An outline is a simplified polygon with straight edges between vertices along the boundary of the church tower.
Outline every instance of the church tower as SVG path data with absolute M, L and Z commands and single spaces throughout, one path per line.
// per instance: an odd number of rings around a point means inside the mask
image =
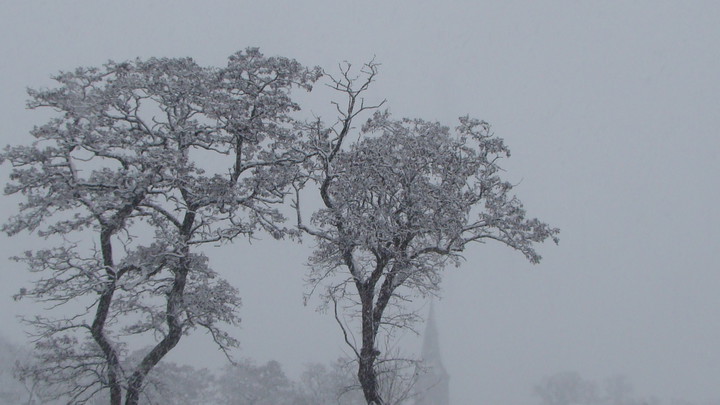
M 439 347 L 439 339 L 437 327 L 435 320 L 434 304 L 431 302 L 429 314 L 424 335 L 421 356 L 425 370 L 418 378 L 415 387 L 416 398 L 415 405 L 449 405 L 449 377 L 442 363 Z

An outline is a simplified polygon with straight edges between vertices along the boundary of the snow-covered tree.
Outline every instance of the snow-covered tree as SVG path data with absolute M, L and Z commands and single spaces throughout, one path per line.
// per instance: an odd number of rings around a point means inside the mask
M 340 119 L 329 129 L 319 121 L 308 125 L 306 130 L 314 135 L 307 146 L 318 158 L 305 179 L 317 184 L 324 207 L 313 214 L 310 223 L 303 223 L 300 206 L 300 189 L 309 183 L 299 183 L 296 205 L 300 229 L 316 238 L 317 247 L 311 259 L 310 280 L 314 289 L 323 284 L 325 301 L 334 313 L 344 337 L 357 359 L 357 375 L 368 405 L 390 404 L 389 398 L 383 398 L 383 388 L 379 374 L 388 370 L 398 376 L 403 361 L 394 362 L 398 367 L 389 366 L 395 358 L 379 343 L 391 341 L 394 330 L 411 327 L 416 316 L 404 306 L 415 295 L 433 294 L 437 290 L 443 268 L 449 263 L 458 263 L 463 250 L 474 242 L 497 241 L 521 252 L 530 262 L 537 263 L 541 259 L 534 246 L 548 239 L 556 240 L 557 230 L 536 219 L 528 218 L 521 201 L 512 194 L 513 185 L 501 178 L 499 161 L 510 154 L 502 139 L 493 135 L 487 122 L 463 116 L 455 129 L 420 119 L 395 119 L 364 101 L 363 94 L 377 75 L 377 63 L 365 64 L 358 78 L 352 75 L 348 65 L 337 78 L 331 78 L 331 86 L 346 97 L 346 103 L 336 104 Z M 373 109 L 377 111 L 352 138 L 359 141 L 348 143 L 354 120 L 360 113 Z
M 43 383 L 48 398 L 67 398 L 74 403 L 83 403 L 107 388 L 111 404 L 136 404 L 148 373 L 178 343 L 182 336 L 197 328 L 205 328 L 224 352 L 238 343 L 220 325 L 239 323 L 237 290 L 218 277 L 198 248 L 201 244 L 223 242 L 264 229 L 275 237 L 283 236 L 282 217 L 276 207 L 283 199 L 296 170 L 292 167 L 307 158 L 298 145 L 290 114 L 300 108 L 290 97 L 291 88 L 309 89 L 320 73 L 288 58 L 264 56 L 254 47 L 232 55 L 224 68 L 201 67 L 190 58 L 135 60 L 60 73 L 55 77 L 57 88 L 30 91 L 29 108 L 51 108 L 58 116 L 31 131 L 36 140 L 31 145 L 7 147 L 0 158 L 13 166 L 5 193 L 25 196 L 18 213 L 1 228 L 12 236 L 24 230 L 60 242 L 55 248 L 29 250 L 16 259 L 41 276 L 30 288 L 22 289 L 16 298 L 31 298 L 55 308 L 68 308 L 54 316 L 39 316 L 26 320 L 35 328 L 37 360 L 20 370 L 22 377 Z M 156 338 L 156 344 L 136 362 L 124 362 L 126 336 L 145 335 Z M 70 314 L 78 305 L 85 310 Z

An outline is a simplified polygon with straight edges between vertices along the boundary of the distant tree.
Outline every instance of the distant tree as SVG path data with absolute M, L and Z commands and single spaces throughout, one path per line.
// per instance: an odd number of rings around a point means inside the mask
M 143 391 L 139 402 L 143 405 L 161 405 L 165 404 L 182 405 L 207 405 L 214 394 L 215 383 L 213 374 L 208 369 L 196 369 L 187 365 L 179 365 L 175 363 L 163 361 L 157 364 L 148 375 L 145 389 Z
M 544 379 L 540 384 L 535 387 L 535 393 L 541 400 L 541 405 L 593 405 L 599 403 L 599 395 L 596 384 L 581 377 L 579 373 L 575 372 L 560 372 Z
M 311 258 L 310 281 L 314 289 L 322 285 L 324 301 L 333 311 L 347 343 L 357 359 L 357 376 L 368 404 L 387 405 L 392 401 L 383 397 L 380 373 L 390 371 L 398 376 L 403 363 L 394 361 L 381 342 L 392 342 L 393 331 L 411 327 L 417 317 L 404 306 L 416 295 L 433 294 L 437 291 L 442 269 L 449 263 L 458 263 L 462 252 L 471 242 L 497 241 L 518 250 L 535 264 L 541 259 L 533 246 L 549 238 L 556 241 L 557 230 L 535 219 L 527 218 L 522 202 L 511 194 L 514 185 L 501 179 L 498 162 L 510 154 L 502 139 L 493 136 L 487 123 L 463 116 L 454 131 L 438 123 L 415 119 L 396 120 L 378 110 L 352 138 L 360 140 L 349 142 L 355 118 L 364 111 L 375 110 L 384 103 L 366 104 L 363 95 L 376 77 L 378 64 L 367 63 L 356 78 L 347 64 L 339 77 L 331 77 L 331 87 L 345 96 L 345 102 L 336 104 L 339 116 L 335 125 L 328 128 L 319 121 L 308 124 L 305 129 L 313 136 L 307 146 L 316 156 L 315 165 L 298 185 L 295 205 L 300 229 L 316 238 L 317 247 Z M 300 191 L 308 182 L 316 184 L 324 207 L 313 214 L 310 223 L 303 222 L 300 206 Z
M 24 384 L 14 377 L 14 372 L 13 368 L 16 363 L 25 359 L 29 355 L 24 348 L 7 340 L 0 334 L 0 404 L 14 404 L 33 405 L 37 404 L 34 387 L 31 385 Z
M 635 395 L 633 386 L 625 376 L 617 375 L 605 379 L 603 385 L 584 379 L 578 372 L 560 372 L 544 379 L 535 388 L 535 393 L 541 400 L 540 405 L 659 405 L 660 401 L 654 397 L 641 398 Z
M 224 405 L 305 405 L 300 400 L 299 392 L 296 386 L 285 374 L 279 362 L 275 361 L 270 361 L 264 365 L 255 365 L 252 361 L 246 360 L 232 365 L 226 366 L 217 380 L 216 396 L 219 404 Z
M 307 404 L 320 405 L 360 405 L 366 403 L 363 395 L 352 369 L 352 363 L 342 360 L 338 360 L 333 363 L 329 367 L 323 364 L 310 364 L 306 366 L 300 377 L 300 385 L 302 389 L 303 397 Z
M 7 147 L 0 158 L 13 166 L 5 193 L 25 196 L 18 213 L 1 228 L 11 236 L 24 230 L 61 241 L 56 248 L 30 250 L 16 259 L 41 276 L 29 289 L 22 289 L 16 298 L 32 298 L 53 308 L 68 308 L 55 316 L 39 316 L 26 320 L 35 330 L 37 359 L 19 370 L 21 377 L 44 384 L 47 398 L 65 398 L 73 403 L 83 403 L 107 388 L 111 405 L 120 405 L 124 393 L 126 404 L 137 404 L 149 373 L 183 336 L 198 327 L 206 329 L 223 352 L 238 344 L 220 325 L 239 323 L 237 290 L 219 278 L 197 247 L 209 243 L 219 243 L 263 229 L 278 238 L 285 232 L 277 205 L 282 202 L 297 165 L 307 158 L 298 147 L 290 113 L 300 108 L 290 97 L 291 88 L 309 89 L 320 74 L 284 57 L 265 57 L 255 48 L 232 55 L 226 68 L 204 68 L 188 58 L 136 60 L 61 73 L 55 77 L 58 88 L 30 92 L 29 108 L 51 108 L 59 115 L 31 131 L 36 140 L 32 145 Z M 124 337 L 143 334 L 156 338 L 156 344 L 133 364 L 123 360 L 128 349 Z M 72 314 L 78 303 L 83 310 Z
M 637 401 L 633 399 L 634 389 L 629 380 L 625 376 L 619 375 L 608 377 L 605 381 L 604 388 L 604 401 L 611 405 L 634 405 L 636 404 L 641 405 L 641 401 Z

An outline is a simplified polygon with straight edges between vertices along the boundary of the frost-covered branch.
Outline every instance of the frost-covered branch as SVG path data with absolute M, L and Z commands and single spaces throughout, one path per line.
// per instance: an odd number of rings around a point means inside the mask
M 327 130 L 318 122 L 305 125 L 313 140 L 307 145 L 314 154 L 315 164 L 307 167 L 307 172 L 298 183 L 294 205 L 300 230 L 316 238 L 317 248 L 310 260 L 313 289 L 321 282 L 329 283 L 328 297 L 337 311 L 339 300 L 349 301 L 345 309 L 357 315 L 362 340 L 356 353 L 358 364 L 358 377 L 368 404 L 387 404 L 380 392 L 378 378 L 380 353 L 376 345 L 381 332 L 388 338 L 395 330 L 411 328 L 416 318 L 404 307 L 414 296 L 437 293 L 442 269 L 449 263 L 458 263 L 465 248 L 472 242 L 495 240 L 523 253 L 529 261 L 536 263 L 541 259 L 534 246 L 548 239 L 557 242 L 557 230 L 535 219 L 528 218 L 520 201 L 510 194 L 514 186 L 501 180 L 499 162 L 511 154 L 502 139 L 494 136 L 486 122 L 464 116 L 454 130 L 440 124 L 419 119 L 393 119 L 387 111 L 377 111 L 360 129 L 355 143 L 347 144 L 348 134 L 354 129 L 353 120 L 362 112 L 378 109 L 384 102 L 374 105 L 366 104 L 362 95 L 374 80 L 378 65 L 372 61 L 354 77 L 349 64 L 341 65 L 339 76 L 329 76 L 329 87 L 345 95 L 346 103 L 333 102 L 338 114 L 336 125 Z M 307 184 L 316 185 L 324 206 L 313 214 L 309 224 L 302 223 L 299 189 Z M 343 322 L 341 329 L 347 342 L 347 328 Z M 346 293 L 349 286 L 355 286 L 352 294 Z
M 322 73 L 284 57 L 265 57 L 254 47 L 231 55 L 225 68 L 201 67 L 189 58 L 161 58 L 139 59 L 57 74 L 57 88 L 30 91 L 29 108 L 52 108 L 59 115 L 31 131 L 37 142 L 29 146 L 8 146 L 0 155 L 0 160 L 13 166 L 5 193 L 24 196 L 17 213 L 1 229 L 12 235 L 24 230 L 48 237 L 60 236 L 95 241 L 95 245 L 79 244 L 31 252 L 18 259 L 43 277 L 17 295 L 60 306 L 81 299 L 88 310 L 53 322 L 38 319 L 33 326 L 43 331 L 37 344 L 48 353 L 26 373 L 74 402 L 84 402 L 101 390 L 109 390 L 110 404 L 137 404 L 148 372 L 194 327 L 207 328 L 216 344 L 225 352 L 238 344 L 222 327 L 239 323 L 237 291 L 212 272 L 205 257 L 194 252 L 197 245 L 226 241 L 263 229 L 278 239 L 286 233 L 278 205 L 283 202 L 299 165 L 307 160 L 292 114 L 300 108 L 290 95 L 293 89 L 309 90 Z M 122 342 L 124 336 L 147 334 L 157 341 L 138 361 L 127 365 Z M 77 342 L 92 355 L 93 363 L 79 351 L 62 358 L 61 343 Z M 53 366 L 80 372 L 52 375 Z

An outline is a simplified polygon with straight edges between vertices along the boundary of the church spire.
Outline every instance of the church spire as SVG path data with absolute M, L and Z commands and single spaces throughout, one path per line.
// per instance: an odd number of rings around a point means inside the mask
M 431 301 L 429 313 L 423 338 L 423 342 L 421 355 L 423 362 L 424 371 L 419 377 L 415 387 L 415 391 L 417 395 L 415 405 L 449 405 L 449 377 L 443 365 L 440 352 L 439 336 L 435 318 L 434 302 Z

